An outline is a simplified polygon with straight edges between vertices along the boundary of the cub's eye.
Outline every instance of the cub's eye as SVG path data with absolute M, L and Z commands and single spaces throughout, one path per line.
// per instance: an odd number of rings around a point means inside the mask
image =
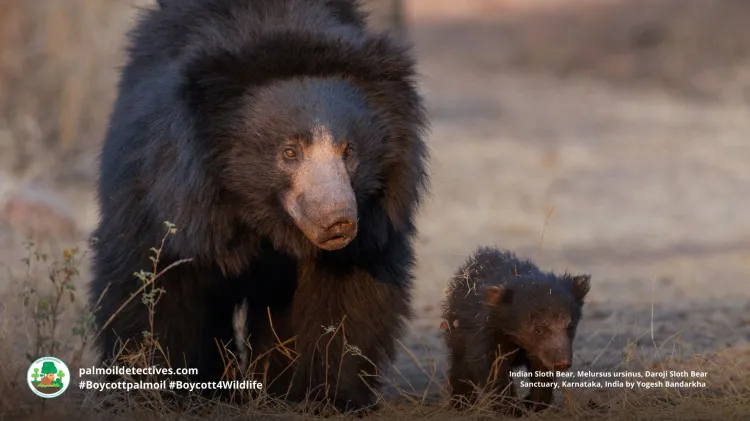
M 535 330 L 536 333 L 538 334 L 542 334 L 543 332 L 543 328 L 539 327 L 538 326 Z
M 350 158 L 352 157 L 354 152 L 352 146 L 350 145 L 348 145 L 344 151 L 344 157 L 346 158 Z
M 297 156 L 297 154 L 295 150 L 291 148 L 286 148 L 283 153 L 285 158 L 288 159 L 295 159 Z

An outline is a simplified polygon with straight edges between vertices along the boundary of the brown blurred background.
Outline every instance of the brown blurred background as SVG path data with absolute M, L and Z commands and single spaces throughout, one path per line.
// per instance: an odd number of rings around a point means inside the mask
M 456 266 L 480 243 L 513 248 L 551 269 L 591 272 L 595 281 L 581 335 L 578 365 L 609 366 L 619 364 L 623 348 L 635 337 L 648 336 L 642 352 L 657 352 L 658 344 L 677 341 L 688 352 L 702 352 L 750 341 L 750 215 L 750 2 L 741 0 L 633 0 L 565 1 L 538 0 L 370 0 L 375 28 L 391 28 L 398 37 L 414 43 L 432 121 L 433 197 L 421 214 L 417 306 L 419 315 L 406 342 L 413 349 L 443 358 L 436 334 L 442 288 Z M 11 270 L 0 272 L 0 292 L 14 283 L 14 268 L 25 253 L 21 242 L 29 236 L 49 247 L 83 243 L 98 219 L 93 195 L 98 151 L 114 96 L 126 30 L 133 24 L 134 6 L 149 5 L 149 1 L 66 0 L 1 0 L 0 13 L 0 262 Z

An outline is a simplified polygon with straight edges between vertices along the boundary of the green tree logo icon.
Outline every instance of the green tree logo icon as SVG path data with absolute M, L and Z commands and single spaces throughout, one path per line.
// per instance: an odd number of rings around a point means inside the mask
M 66 391 L 70 380 L 70 372 L 65 363 L 58 359 L 53 357 L 43 357 L 34 362 L 29 368 L 27 379 L 30 389 L 37 395 L 44 398 L 53 398 L 59 396 Z
M 54 384 L 58 385 L 59 387 L 63 387 L 63 378 L 65 377 L 65 373 L 61 370 L 59 370 L 56 374 L 57 378 L 54 380 Z

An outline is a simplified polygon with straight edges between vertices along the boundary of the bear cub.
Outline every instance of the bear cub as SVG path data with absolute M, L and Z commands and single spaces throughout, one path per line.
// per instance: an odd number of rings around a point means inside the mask
M 572 347 L 585 299 L 590 287 L 590 274 L 556 274 L 540 270 L 531 260 L 518 257 L 512 252 L 489 247 L 480 247 L 457 271 L 449 283 L 443 309 L 443 320 L 441 327 L 449 356 L 448 381 L 455 407 L 474 403 L 478 397 L 476 391 L 493 394 L 494 409 L 520 416 L 519 407 L 514 407 L 510 401 L 517 397 L 510 371 L 524 365 L 531 375 L 528 379 L 533 382 L 553 382 L 555 377 L 536 376 L 535 373 L 566 371 L 572 364 Z M 523 405 L 527 410 L 536 411 L 542 410 L 550 405 L 553 395 L 553 387 L 532 387 Z

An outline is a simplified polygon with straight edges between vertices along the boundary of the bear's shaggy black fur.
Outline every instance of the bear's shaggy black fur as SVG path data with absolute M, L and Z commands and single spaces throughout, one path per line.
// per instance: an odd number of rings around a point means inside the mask
M 416 89 L 414 63 L 406 48 L 392 42 L 386 34 L 368 34 L 356 0 L 161 0 L 155 9 L 145 11 L 131 35 L 128 61 L 122 73 L 118 96 L 102 152 L 99 187 L 100 222 L 96 230 L 91 301 L 102 299 L 94 314 L 100 328 L 141 285 L 133 272 L 150 269 L 149 249 L 160 244 L 166 220 L 176 224 L 177 233 L 166 241 L 159 268 L 184 258 L 193 260 L 174 267 L 156 281 L 165 291 L 156 305 L 154 324 L 155 338 L 168 355 L 172 367 L 198 368 L 194 381 L 219 381 L 224 369 L 218 346 L 233 340 L 232 311 L 245 301 L 252 359 L 290 338 L 291 358 L 271 352 L 266 391 L 300 402 L 307 394 L 343 407 L 357 408 L 373 404 L 374 396 L 359 374 L 375 374 L 372 364 L 382 365 L 394 356 L 395 344 L 410 313 L 415 230 L 413 218 L 428 187 L 426 168 L 428 153 L 423 138 L 427 124 L 421 98 Z M 150 327 L 146 308 L 138 296 L 110 321 L 97 341 L 104 360 L 111 360 L 122 341 L 139 342 Z M 363 376 L 376 389 L 380 383 L 376 378 Z M 326 328 L 344 326 L 334 335 Z
M 494 401 L 498 410 L 520 414 L 509 399 L 517 398 L 510 373 L 513 368 L 525 366 L 531 373 L 565 371 L 571 366 L 573 353 L 572 346 L 586 296 L 590 288 L 590 275 L 559 275 L 541 270 L 530 260 L 520 258 L 510 251 L 501 251 L 495 248 L 480 247 L 457 271 L 449 283 L 441 327 L 449 356 L 449 383 L 455 402 L 459 407 L 476 401 L 478 389 L 496 394 Z M 533 387 L 526 399 L 527 409 L 540 410 L 551 404 L 553 388 L 549 387 Z M 529 381 L 544 382 L 554 381 L 554 377 L 531 377 Z

